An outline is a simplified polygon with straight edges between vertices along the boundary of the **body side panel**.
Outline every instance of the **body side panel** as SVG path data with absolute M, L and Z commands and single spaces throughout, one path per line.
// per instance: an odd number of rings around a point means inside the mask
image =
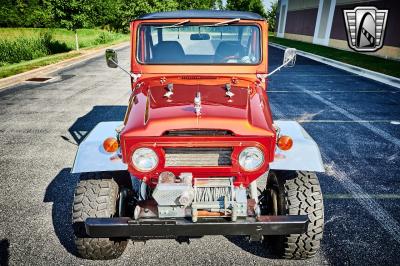
M 270 165 L 270 170 L 297 170 L 302 171 L 325 172 L 324 167 L 318 146 L 308 133 L 300 126 L 300 124 L 294 121 L 280 121 L 278 120 L 273 122 L 280 130 L 280 134 L 290 136 L 293 140 L 293 147 L 287 151 L 283 151 L 278 148 L 276 149 L 274 161 Z
M 97 125 L 89 134 L 83 141 L 79 146 L 71 173 L 97 172 L 102 171 L 110 171 L 127 170 L 127 165 L 122 162 L 117 153 L 109 153 L 104 150 L 103 146 L 103 142 L 106 138 L 111 137 L 115 137 L 116 133 L 115 129 L 123 123 L 122 121 L 114 121 L 112 122 L 102 122 Z

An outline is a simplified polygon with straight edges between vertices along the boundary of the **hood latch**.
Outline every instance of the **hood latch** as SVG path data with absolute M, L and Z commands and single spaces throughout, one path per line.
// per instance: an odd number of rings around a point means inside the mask
M 197 92 L 195 97 L 194 100 L 194 106 L 196 114 L 198 117 L 201 113 L 201 96 L 200 92 Z
M 227 83 L 226 85 L 225 83 L 226 95 L 227 96 L 230 98 L 231 98 L 235 95 L 233 94 L 235 93 L 231 92 L 231 84 Z
M 165 97 L 169 99 L 170 99 L 170 97 L 174 94 L 173 91 L 173 83 L 168 83 L 167 88 L 168 92 L 165 93 L 164 96 Z

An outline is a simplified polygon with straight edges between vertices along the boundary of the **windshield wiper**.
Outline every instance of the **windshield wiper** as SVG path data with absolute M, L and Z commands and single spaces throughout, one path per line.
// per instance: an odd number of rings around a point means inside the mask
M 237 22 L 241 21 L 240 20 L 240 18 L 237 18 L 233 19 L 225 21 L 219 22 L 214 24 L 206 25 L 201 25 L 201 27 L 213 27 L 224 26 Z
M 175 24 L 171 25 L 156 27 L 157 29 L 172 28 L 180 27 L 190 22 L 191 21 L 187 19 L 187 20 L 182 21 Z

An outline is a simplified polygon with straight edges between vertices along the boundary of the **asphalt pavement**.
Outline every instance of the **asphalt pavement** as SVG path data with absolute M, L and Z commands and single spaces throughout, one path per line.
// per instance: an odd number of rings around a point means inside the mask
M 24 83 L 0 91 L 0 264 L 22 265 L 172 265 L 311 265 L 331 264 L 335 265 L 400 264 L 400 90 L 299 56 L 295 67 L 282 70 L 270 79 L 268 92 L 274 118 L 299 121 L 320 147 L 327 172 L 319 175 L 325 202 L 325 231 L 321 251 L 314 259 L 303 261 L 278 260 L 256 243 L 249 243 L 240 237 L 210 236 L 193 240 L 189 244 L 180 244 L 172 240 L 153 240 L 142 243 L 129 244 L 127 249 L 120 259 L 100 263 L 79 259 L 74 251 L 70 212 L 74 189 L 79 177 L 70 173 L 78 144 L 97 123 L 104 121 L 122 120 L 130 92 L 129 78 L 122 71 L 107 68 L 102 56 L 75 65 L 54 74 L 54 78 L 45 83 Z M 270 47 L 269 54 L 270 70 L 279 64 L 283 56 L 283 51 Z M 119 50 L 120 63 L 129 66 L 129 48 Z

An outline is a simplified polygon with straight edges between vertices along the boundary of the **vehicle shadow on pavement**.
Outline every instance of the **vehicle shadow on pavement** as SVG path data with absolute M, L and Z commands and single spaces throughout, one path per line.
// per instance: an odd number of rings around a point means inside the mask
M 79 175 L 70 173 L 71 169 L 69 168 L 64 168 L 59 173 L 51 182 L 47 187 L 44 198 L 44 202 L 53 202 L 52 211 L 52 217 L 54 230 L 60 242 L 68 252 L 76 256 L 77 253 L 74 242 L 74 236 L 72 224 L 72 215 L 71 213 L 74 194 L 74 190 L 79 179 Z
M 4 239 L 0 240 L 0 266 L 5 266 L 9 265 L 9 255 L 10 257 L 9 250 L 10 244 L 8 239 Z
M 263 243 L 257 242 L 249 242 L 249 241 L 246 237 L 242 236 L 226 236 L 227 239 L 232 243 L 239 247 L 243 250 L 248 252 L 256 256 L 257 256 L 264 258 L 273 259 L 277 259 L 280 258 L 273 254 L 271 250 L 270 249 L 265 247 Z
M 73 138 L 76 144 L 80 144 L 84 139 L 97 124 L 101 122 L 114 121 L 123 121 L 127 106 L 116 105 L 118 106 L 94 106 L 91 111 L 83 116 L 78 118 L 74 123 L 68 130 L 70 134 Z M 63 139 L 68 141 L 68 138 L 66 136 L 62 136 Z

